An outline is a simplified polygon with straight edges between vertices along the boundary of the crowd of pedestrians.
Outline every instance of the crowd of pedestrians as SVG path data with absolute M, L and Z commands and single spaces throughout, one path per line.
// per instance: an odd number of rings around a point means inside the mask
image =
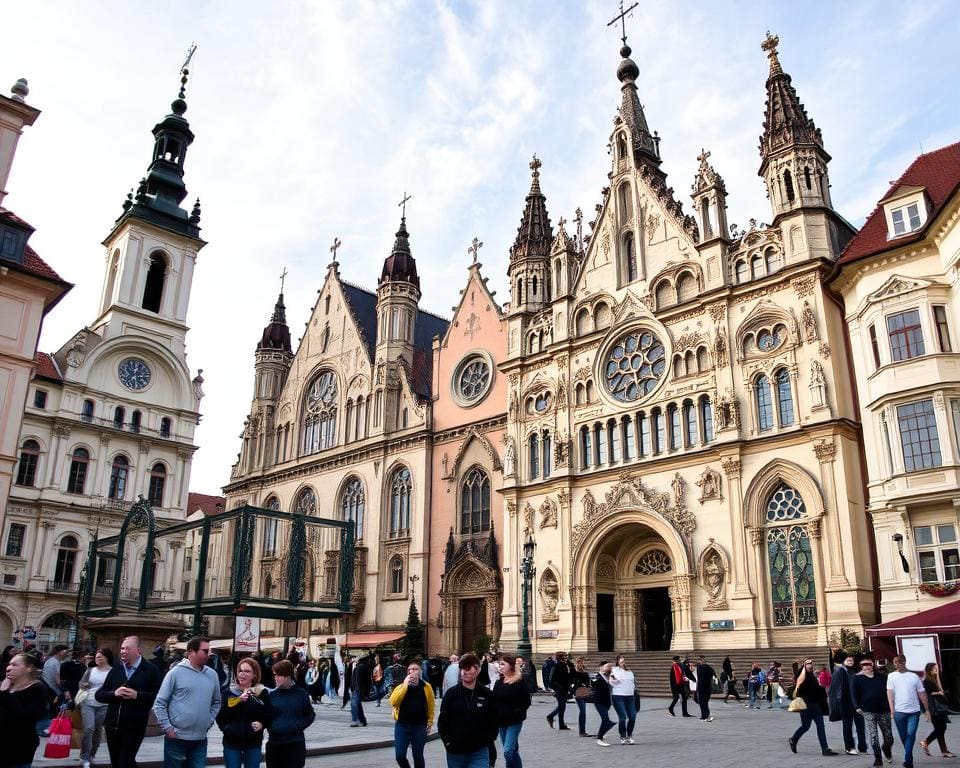
M 268 768 L 303 768 L 306 756 L 305 730 L 314 722 L 317 704 L 350 706 L 352 728 L 367 726 L 363 705 L 387 698 L 393 716 L 395 759 L 400 768 L 424 768 L 424 747 L 435 720 L 449 768 L 487 768 L 496 764 L 498 739 L 506 768 L 522 768 L 521 735 L 538 682 L 532 662 L 510 654 L 478 656 L 472 653 L 441 658 L 403 660 L 399 655 L 344 656 L 343 674 L 332 659 L 309 660 L 294 648 L 285 659 L 278 652 L 240 658 L 233 668 L 212 650 L 207 638 L 191 638 L 183 654 L 156 648 L 150 661 L 144 657 L 138 636 L 128 636 L 121 643 L 116 664 L 110 648 L 68 659 L 68 648 L 55 645 L 46 659 L 8 647 L 3 654 L 4 679 L 0 683 L 0 736 L 4 744 L 0 767 L 27 768 L 56 713 L 69 706 L 82 726 L 80 757 L 82 768 L 88 768 L 97 755 L 103 730 L 112 767 L 133 768 L 152 712 L 164 736 L 164 767 L 199 768 L 207 764 L 207 736 L 214 723 L 223 731 L 223 759 L 227 768 L 255 768 L 265 761 Z M 825 719 L 840 722 L 845 754 L 872 756 L 876 767 L 893 761 L 895 727 L 903 749 L 903 766 L 912 768 L 915 745 L 928 755 L 935 744 L 943 758 L 955 758 L 945 742 L 950 710 L 937 663 L 926 664 L 922 677 L 906 668 L 905 657 L 895 656 L 890 674 L 874 658 L 838 653 L 833 671 L 809 658 L 794 663 L 792 679 L 783 678 L 779 661 L 765 668 L 755 661 L 739 681 L 729 657 L 724 659 L 719 677 L 706 659 L 674 656 L 668 670 L 671 696 L 666 715 L 693 717 L 687 702 L 691 699 L 699 706 L 701 723 L 714 721 L 709 705 L 714 692 L 740 700 L 739 684 L 746 695 L 745 707 L 759 709 L 764 698 L 769 709 L 785 703 L 801 720 L 787 744 L 795 754 L 805 733 L 814 727 L 822 756 L 838 755 L 827 742 Z M 560 650 L 541 667 L 543 689 L 553 694 L 554 706 L 545 719 L 550 729 L 568 730 L 567 704 L 576 702 L 578 734 L 609 748 L 608 735 L 616 724 L 621 745 L 633 745 L 639 702 L 636 677 L 624 656 L 602 661 L 591 675 L 582 656 L 572 661 Z M 590 704 L 601 720 L 596 735 L 587 731 Z M 918 742 L 918 731 L 924 718 L 932 730 Z

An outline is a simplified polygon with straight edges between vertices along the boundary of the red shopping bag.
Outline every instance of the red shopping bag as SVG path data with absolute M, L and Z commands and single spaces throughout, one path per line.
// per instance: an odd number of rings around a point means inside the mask
M 69 715 L 62 713 L 52 721 L 49 730 L 49 736 L 44 751 L 44 758 L 57 759 L 68 758 L 70 753 L 72 724 Z

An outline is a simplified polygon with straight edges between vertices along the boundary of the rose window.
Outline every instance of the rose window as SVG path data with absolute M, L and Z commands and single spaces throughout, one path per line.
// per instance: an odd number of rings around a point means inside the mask
M 604 379 L 608 392 L 617 400 L 623 402 L 633 402 L 651 393 L 666 369 L 665 350 L 661 341 L 650 331 L 641 329 L 627 334 L 619 339 L 609 351 L 604 368 Z
M 460 375 L 458 384 L 462 398 L 469 401 L 475 400 L 484 394 L 490 381 L 490 370 L 485 360 L 477 358 L 467 364 L 463 369 Z

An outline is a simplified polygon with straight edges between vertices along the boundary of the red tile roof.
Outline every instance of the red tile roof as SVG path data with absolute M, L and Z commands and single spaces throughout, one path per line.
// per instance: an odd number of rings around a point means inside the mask
M 892 240 L 888 240 L 886 220 L 883 209 L 879 203 L 867 219 L 859 233 L 851 240 L 838 260 L 839 265 L 846 264 L 923 239 L 932 223 L 960 186 L 960 141 L 935 151 L 918 156 L 899 179 L 893 183 L 881 200 L 887 199 L 901 187 L 924 187 L 932 205 L 932 210 L 924 226 L 919 230 Z
M 190 514 L 198 510 L 202 511 L 205 515 L 210 516 L 216 515 L 224 511 L 225 506 L 225 498 L 221 496 L 210 495 L 190 492 L 188 496 L 188 504 L 187 513 Z
M 34 275 L 66 284 L 64 280 L 27 244 L 24 253 L 24 261 L 22 265 L 23 270 Z M 0 207 L 0 219 L 27 229 L 32 232 L 34 228 L 27 222 L 8 209 Z
M 47 353 L 37 352 L 34 359 L 35 371 L 36 376 L 55 381 L 62 381 L 63 378 L 59 371 L 56 361 Z

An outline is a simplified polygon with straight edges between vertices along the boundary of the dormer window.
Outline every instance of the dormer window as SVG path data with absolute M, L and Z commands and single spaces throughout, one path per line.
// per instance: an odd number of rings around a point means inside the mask
M 919 229 L 921 221 L 918 203 L 912 203 L 892 210 L 891 215 L 893 226 L 893 236 L 896 237 Z

